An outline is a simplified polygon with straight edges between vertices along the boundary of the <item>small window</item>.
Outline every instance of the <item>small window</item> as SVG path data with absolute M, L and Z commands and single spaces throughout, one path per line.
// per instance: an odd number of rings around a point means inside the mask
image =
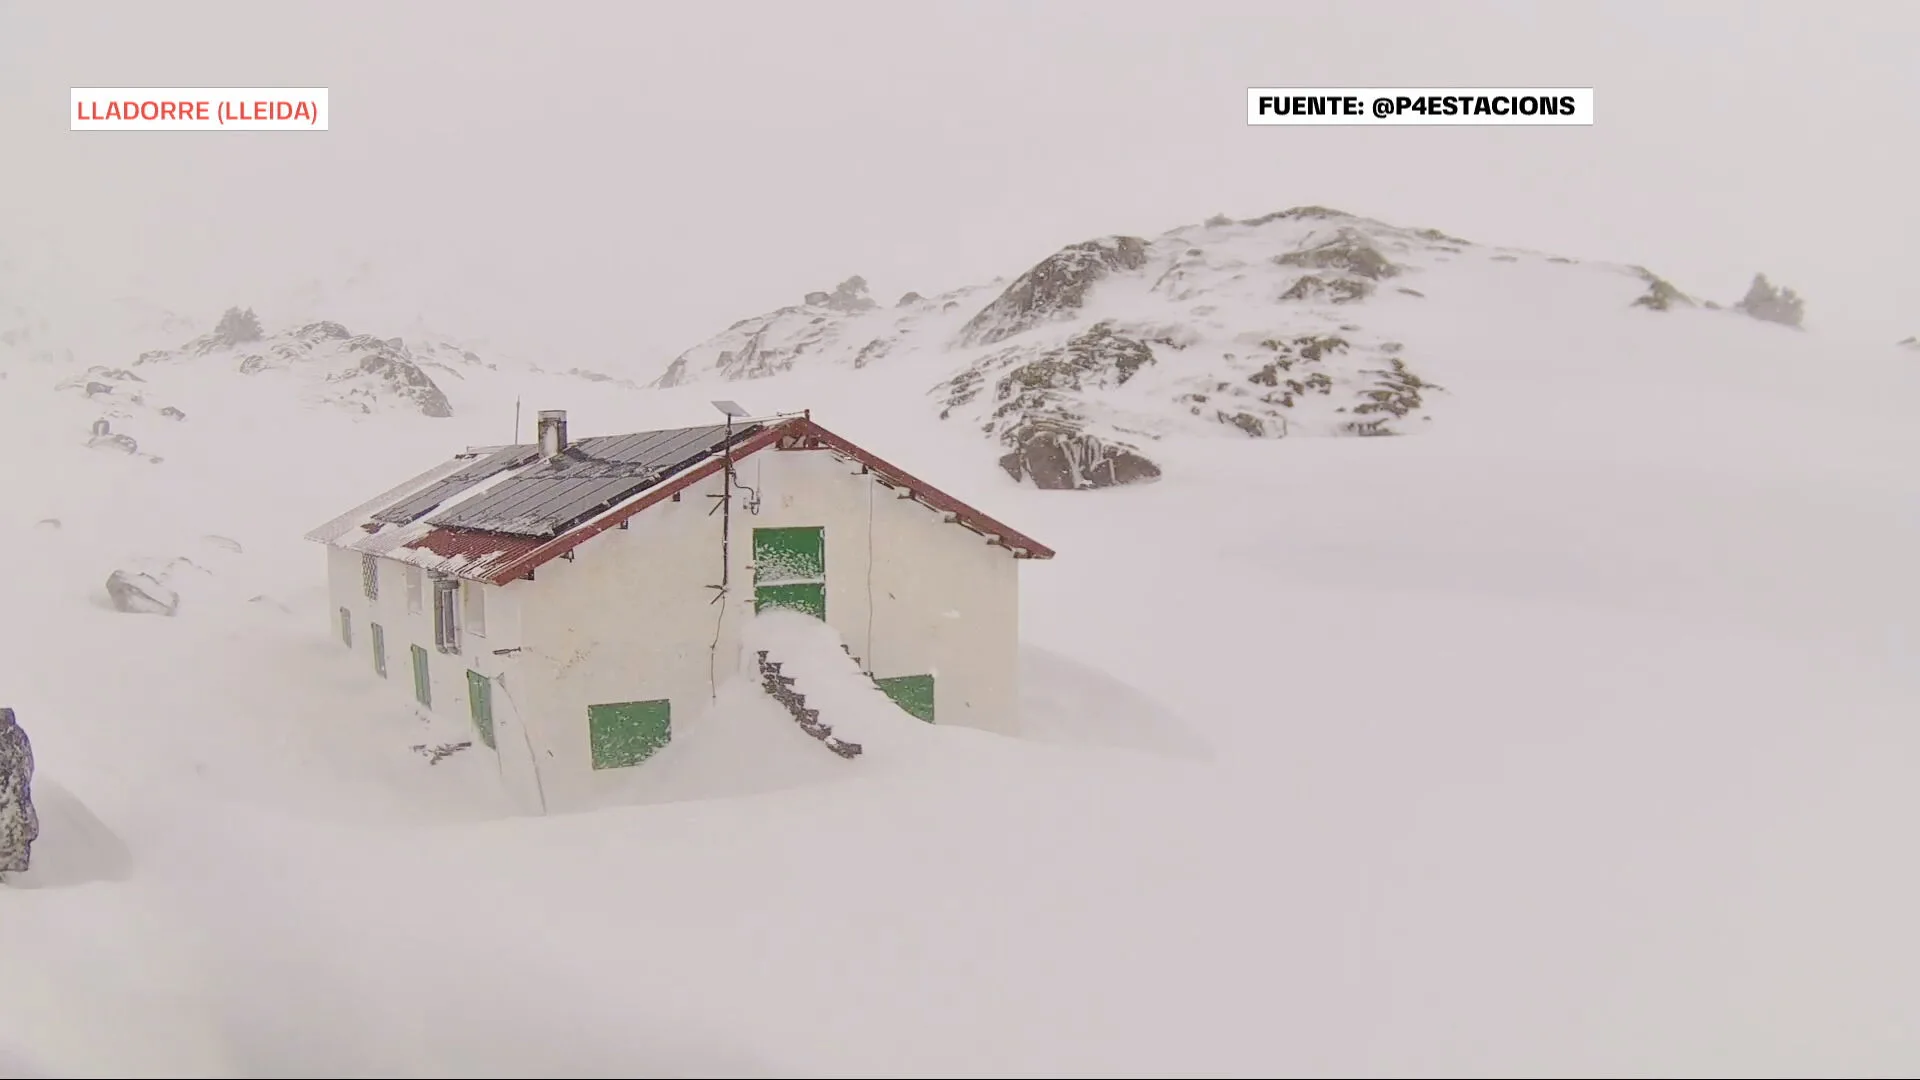
M 362 561 L 363 593 L 370 602 L 378 599 L 379 584 L 378 561 L 376 556 L 369 554 L 363 554 Z
M 344 646 L 351 648 L 353 643 L 351 613 L 347 607 L 341 607 L 338 612 L 340 637 Z
M 482 637 L 486 636 L 485 608 L 485 585 L 477 582 L 465 582 L 462 586 L 461 602 L 464 628 L 468 633 Z
M 380 623 L 369 623 L 370 641 L 373 657 L 374 669 L 379 678 L 387 678 L 388 674 L 384 638 L 384 629 Z
M 437 650 L 443 653 L 457 654 L 460 650 L 460 625 L 458 612 L 459 580 L 449 577 L 437 577 L 433 580 L 435 645 Z
M 407 611 L 411 614 L 421 613 L 423 609 L 423 573 L 420 567 L 408 565 L 404 570 L 407 602 Z

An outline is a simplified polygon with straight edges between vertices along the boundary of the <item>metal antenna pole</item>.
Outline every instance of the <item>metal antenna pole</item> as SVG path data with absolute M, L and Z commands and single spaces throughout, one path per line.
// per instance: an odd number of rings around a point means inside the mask
M 724 598 L 730 579 L 730 518 L 732 463 L 732 441 L 731 437 L 733 417 L 730 413 L 726 416 L 725 431 L 725 449 L 722 505 L 723 523 L 722 546 L 723 561 L 722 576 L 720 592 Z

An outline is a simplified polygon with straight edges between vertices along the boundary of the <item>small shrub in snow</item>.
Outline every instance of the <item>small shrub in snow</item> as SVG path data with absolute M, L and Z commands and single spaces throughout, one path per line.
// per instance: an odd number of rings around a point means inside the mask
M 259 320 L 251 308 L 243 309 L 232 307 L 224 313 L 215 329 L 214 334 L 223 339 L 230 346 L 262 340 L 264 333 Z
M 1801 327 L 1804 302 L 1792 289 L 1776 287 L 1762 274 L 1756 274 L 1745 297 L 1735 305 L 1736 309 L 1754 318 L 1797 328 Z

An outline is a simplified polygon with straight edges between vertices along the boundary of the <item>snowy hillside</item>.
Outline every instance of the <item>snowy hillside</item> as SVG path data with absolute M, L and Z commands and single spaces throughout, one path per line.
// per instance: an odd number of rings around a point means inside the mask
M 1429 229 L 1403 228 L 1325 208 L 1303 207 L 1240 221 L 1217 218 L 1155 237 L 1112 236 L 1066 247 L 1011 280 L 926 297 L 910 292 L 891 305 L 878 304 L 858 277 L 795 306 L 745 320 L 676 358 L 653 385 L 667 388 L 705 380 L 744 380 L 821 367 L 909 369 L 925 382 L 929 412 L 978 429 L 1000 444 L 1007 473 L 1049 488 L 1101 487 L 1153 479 L 1160 474 L 1153 445 L 1169 436 L 1199 434 L 1260 438 L 1323 435 L 1408 435 L 1447 421 L 1448 398 L 1434 378 L 1436 344 L 1421 332 L 1436 306 L 1444 323 L 1464 284 L 1485 264 L 1505 264 L 1518 274 L 1559 280 L 1605 307 L 1653 296 L 1652 311 L 1695 302 L 1643 269 L 1481 246 Z
M 65 1075 L 297 1076 L 1888 1075 L 1920 1056 L 1906 1004 L 1920 994 L 1920 876 L 1901 855 L 1920 810 L 1920 637 L 1910 566 L 1920 539 L 1920 433 L 1908 415 L 1920 381 L 1910 349 L 1858 350 L 1703 304 L 1634 305 L 1657 286 L 1635 271 L 1501 251 L 1343 218 L 1299 214 L 1085 247 L 1002 285 L 869 308 L 858 286 L 740 326 L 682 358 L 664 390 L 548 372 L 382 323 L 265 317 L 258 342 L 212 336 L 214 318 L 110 348 L 66 344 L 53 317 L 0 360 L 0 451 L 13 463 L 0 516 L 0 697 L 33 736 L 44 828 L 32 871 L 0 886 L 0 1055 Z M 1022 739 L 851 716 L 858 759 L 829 755 L 748 684 L 722 686 L 715 723 L 636 772 L 630 805 L 591 814 L 517 818 L 501 791 L 501 758 L 433 751 L 468 736 L 464 716 L 416 715 L 330 634 L 322 554 L 300 534 L 460 448 L 505 440 L 516 408 L 568 408 L 575 436 L 711 422 L 715 378 L 757 414 L 798 409 L 1058 549 L 1022 577 Z M 1149 454 L 1159 482 L 1067 497 L 1008 476 L 982 433 L 1051 422 Z M 1391 379 L 1418 375 L 1421 404 L 1386 422 L 1408 438 L 1334 438 Z M 172 616 L 114 611 L 104 584 L 119 569 L 162 577 L 180 601 Z M 361 361 L 404 357 L 446 397 L 447 416 Z M 852 699 L 847 681 L 814 671 L 808 692 Z M 90 444 L 102 418 L 138 450 Z

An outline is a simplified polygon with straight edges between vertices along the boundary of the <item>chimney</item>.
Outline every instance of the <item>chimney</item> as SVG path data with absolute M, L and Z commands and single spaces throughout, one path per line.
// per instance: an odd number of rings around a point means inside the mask
M 546 458 L 555 458 L 568 448 L 567 421 L 565 410 L 543 410 L 538 413 L 537 422 L 538 441 L 541 455 Z

